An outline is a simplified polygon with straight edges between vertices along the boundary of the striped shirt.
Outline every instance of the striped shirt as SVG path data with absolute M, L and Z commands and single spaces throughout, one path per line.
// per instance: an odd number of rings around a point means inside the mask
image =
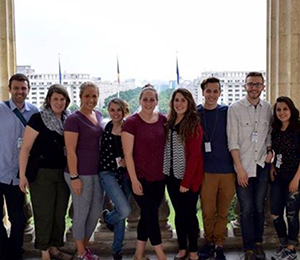
M 267 146 L 271 146 L 271 120 L 272 114 L 271 105 L 262 99 L 256 107 L 249 102 L 246 97 L 230 106 L 228 112 L 227 130 L 228 140 L 228 147 L 230 151 L 237 149 L 239 152 L 242 165 L 244 169 L 248 174 L 248 177 L 256 177 L 256 171 L 257 165 L 264 167 L 267 150 Z M 256 133 L 255 136 L 254 138 L 252 133 Z M 252 140 L 257 138 L 257 140 Z

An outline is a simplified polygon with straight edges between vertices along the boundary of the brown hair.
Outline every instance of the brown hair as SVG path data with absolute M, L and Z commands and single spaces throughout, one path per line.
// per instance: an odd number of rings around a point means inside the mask
M 190 137 L 196 134 L 198 137 L 198 129 L 200 125 L 200 118 L 197 112 L 196 105 L 196 104 L 192 95 L 190 91 L 184 88 L 177 88 L 173 93 L 170 101 L 169 104 L 170 112 L 169 110 L 168 118 L 166 126 L 167 127 L 166 132 L 168 132 L 170 127 L 174 127 L 176 118 L 177 115 L 174 109 L 174 102 L 176 94 L 179 93 L 183 95 L 183 97 L 187 100 L 188 104 L 187 110 L 180 124 L 179 132 L 179 136 L 181 137 L 182 142 L 184 142 Z
M 139 100 L 141 100 L 144 92 L 149 90 L 154 92 L 155 94 L 156 99 L 158 102 L 158 94 L 156 90 L 152 85 L 148 83 L 149 84 L 147 84 L 143 87 L 142 88 L 142 89 L 139 96 Z
M 129 107 L 127 103 L 123 100 L 119 98 L 114 98 L 110 100 L 108 104 L 108 111 L 112 102 L 113 103 L 119 105 L 122 111 L 123 117 L 127 117 L 125 116 L 129 115 Z
M 66 100 L 66 105 L 64 109 L 65 111 L 68 106 L 69 106 L 70 102 L 70 98 L 68 93 L 66 89 L 63 85 L 57 84 L 53 84 L 55 85 L 51 85 L 50 88 L 49 88 L 46 96 L 43 105 L 45 108 L 51 108 L 50 103 L 51 98 L 54 93 L 57 93 L 63 95 Z
M 30 84 L 29 80 L 26 75 L 20 73 L 14 74 L 9 80 L 9 84 L 8 86 L 10 90 L 11 88 L 12 81 L 16 80 L 15 81 L 27 82 L 28 88 L 29 90 L 30 88 Z
M 261 77 L 262 79 L 262 83 L 264 83 L 264 78 L 262 73 L 260 72 L 249 72 L 246 76 L 245 80 L 247 83 L 247 78 L 250 77 Z

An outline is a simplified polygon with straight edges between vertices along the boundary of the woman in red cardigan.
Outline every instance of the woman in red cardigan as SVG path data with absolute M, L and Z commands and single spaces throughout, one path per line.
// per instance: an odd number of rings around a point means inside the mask
M 167 184 L 168 192 L 172 202 L 175 212 L 175 223 L 178 240 L 179 250 L 173 260 L 184 260 L 187 256 L 189 250 L 189 260 L 198 260 L 198 250 L 197 243 L 199 232 L 199 226 L 196 214 L 200 187 L 202 183 L 203 175 L 202 139 L 203 133 L 200 124 L 200 119 L 197 114 L 196 105 L 191 93 L 186 89 L 180 88 L 174 91 L 169 105 L 170 109 L 166 127 L 167 139 L 164 156 L 164 174 L 167 175 Z

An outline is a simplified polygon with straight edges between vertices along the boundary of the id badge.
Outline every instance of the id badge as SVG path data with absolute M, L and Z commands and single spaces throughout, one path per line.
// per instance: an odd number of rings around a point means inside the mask
M 276 166 L 274 167 L 279 168 L 280 168 L 280 167 L 283 162 L 282 161 L 282 154 L 277 154 L 276 157 L 277 161 L 276 159 Z
M 23 138 L 19 137 L 18 139 L 17 146 L 19 148 L 21 148 L 23 142 Z
M 257 143 L 258 141 L 258 132 L 254 131 L 256 132 L 252 132 L 251 142 L 253 143 Z
M 205 142 L 205 152 L 212 152 L 211 146 L 211 142 Z

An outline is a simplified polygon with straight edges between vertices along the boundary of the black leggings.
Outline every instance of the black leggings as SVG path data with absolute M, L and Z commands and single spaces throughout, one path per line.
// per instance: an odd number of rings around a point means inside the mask
M 161 239 L 161 235 L 159 223 L 159 219 L 158 210 L 163 198 L 165 190 L 165 181 L 159 181 L 149 182 L 144 179 L 139 179 L 140 182 L 143 188 L 143 196 L 138 196 L 134 193 L 134 197 L 141 210 L 140 217 L 137 229 L 137 239 L 141 241 L 145 241 L 146 242 L 149 238 L 152 246 L 158 245 L 162 243 Z
M 182 250 L 187 250 L 187 241 L 189 241 L 189 252 L 197 252 L 198 250 L 197 242 L 199 233 L 199 225 L 198 220 L 196 214 L 198 209 L 196 208 L 199 195 L 199 192 L 194 192 L 190 191 L 183 193 L 179 191 L 181 180 L 174 177 L 167 177 L 167 184 L 168 192 L 174 208 L 175 212 L 175 221 L 176 231 L 178 239 L 179 249 Z

